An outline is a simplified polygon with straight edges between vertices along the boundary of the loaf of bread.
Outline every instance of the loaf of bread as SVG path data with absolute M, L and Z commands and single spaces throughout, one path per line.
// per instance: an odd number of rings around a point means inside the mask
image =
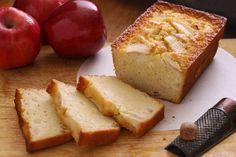
M 49 95 L 45 90 L 27 89 L 17 89 L 15 95 L 15 106 L 19 119 L 19 123 L 25 138 L 26 146 L 28 152 L 32 152 L 41 149 L 46 148 L 64 143 L 72 139 L 70 131 L 66 126 L 62 124 L 61 120 L 59 119 L 53 106 L 52 105 L 52 101 Z
M 104 115 L 113 117 L 121 126 L 129 130 L 134 133 L 138 137 L 143 135 L 154 126 L 158 122 L 164 118 L 164 105 L 159 102 L 145 93 L 138 90 L 129 85 L 114 77 L 104 76 L 81 76 L 79 79 L 79 84 L 77 85 L 77 89 L 82 92 L 92 101 L 96 104 L 99 109 Z
M 180 103 L 183 98 L 195 82 L 213 59 L 214 56 L 218 47 L 218 42 L 223 34 L 226 22 L 226 18 L 216 15 L 165 2 L 161 1 L 158 1 L 143 14 L 122 34 L 112 43 L 112 53 L 115 70 L 117 77 L 139 89 L 143 90 L 151 95 L 177 103 Z
M 78 145 L 85 146 L 92 146 L 109 144 L 115 141 L 118 137 L 120 129 L 118 124 L 111 118 L 105 116 L 101 114 L 93 103 L 82 94 L 77 91 L 75 87 L 67 84 L 65 84 L 56 80 L 52 80 L 48 87 L 47 91 L 48 91 L 54 100 L 54 104 L 59 116 L 67 127 L 71 129 L 72 135 Z

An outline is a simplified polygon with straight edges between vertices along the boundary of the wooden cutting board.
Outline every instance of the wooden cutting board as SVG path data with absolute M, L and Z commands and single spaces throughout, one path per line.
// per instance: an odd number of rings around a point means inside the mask
M 54 78 L 65 82 L 75 84 L 77 71 L 84 59 L 79 59 L 73 60 L 60 58 L 54 54 L 53 50 L 48 46 L 42 48 L 40 54 L 34 63 L 25 67 L 12 70 L 0 70 L 0 157 L 15 157 L 34 156 L 57 157 L 61 156 L 65 157 L 84 156 L 94 157 L 101 156 L 120 156 L 124 157 L 135 156 L 144 156 L 173 157 L 176 156 L 164 150 L 164 147 L 168 145 L 178 134 L 178 130 L 168 131 L 151 131 L 141 138 L 136 138 L 127 131 L 123 130 L 118 141 L 111 145 L 91 148 L 83 148 L 76 146 L 73 141 L 67 143 L 59 146 L 29 154 L 25 150 L 25 145 L 23 137 L 19 127 L 13 100 L 14 100 L 14 93 L 16 88 L 46 88 L 50 80 Z M 128 25 L 132 23 L 134 19 L 150 5 L 150 2 L 137 1 L 113 0 L 96 0 L 96 2 L 102 9 L 108 30 L 108 41 L 111 41 L 125 29 Z M 236 151 L 235 147 L 236 143 L 236 134 L 234 134 L 219 144 L 203 156 L 208 157 L 236 157 Z M 232 54 L 236 54 L 236 40 L 231 39 L 229 40 L 222 40 L 221 45 L 227 50 L 231 50 Z M 12 4 L 12 1 L 6 0 L 1 0 L 0 4 L 8 5 Z M 113 14 L 110 15 L 111 9 Z
M 0 70 L 0 144 L 0 157 L 16 157 L 31 156 L 25 150 L 25 146 L 23 137 L 18 125 L 16 113 L 14 107 L 14 93 L 16 88 L 45 88 L 51 79 L 53 78 L 70 83 L 75 84 L 75 77 L 80 64 L 83 60 L 71 60 L 59 58 L 55 55 L 50 47 L 43 47 L 40 54 L 35 63 L 23 68 L 12 70 Z M 173 155 L 164 150 L 164 147 L 178 135 L 178 130 L 157 132 L 152 131 L 140 139 L 136 138 L 131 134 L 125 130 L 121 132 L 119 140 L 112 145 L 92 148 L 78 148 L 73 141 L 63 145 L 34 153 L 32 156 L 49 156 L 55 157 L 62 156 L 66 157 L 79 156 L 111 156 L 111 154 L 115 156 L 151 156 L 170 157 L 175 155 Z M 235 148 L 236 142 L 236 134 L 234 134 L 210 151 L 206 156 L 219 157 L 225 156 L 230 157 L 236 156 L 236 152 Z

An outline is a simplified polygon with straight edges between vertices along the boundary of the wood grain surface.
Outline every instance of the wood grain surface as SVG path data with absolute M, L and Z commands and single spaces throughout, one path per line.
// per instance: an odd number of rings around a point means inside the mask
M 45 157 L 74 157 L 87 156 L 91 157 L 104 156 L 117 156 L 124 157 L 137 156 L 174 157 L 174 155 L 164 150 L 164 147 L 178 135 L 178 130 L 168 131 L 151 131 L 141 138 L 136 138 L 127 131 L 123 130 L 117 142 L 108 146 L 88 148 L 77 147 L 73 141 L 69 142 L 66 144 L 37 152 L 29 155 L 25 150 L 24 140 L 18 124 L 16 113 L 14 106 L 14 93 L 16 88 L 45 88 L 51 79 L 56 79 L 70 83 L 75 84 L 77 71 L 84 59 L 62 59 L 55 55 L 53 51 L 49 46 L 44 46 L 41 50 L 40 54 L 34 63 L 25 67 L 12 70 L 0 70 L 0 157 L 22 157 L 26 156 Z M 108 30 L 108 41 L 112 41 L 148 7 L 151 3 L 151 1 L 141 1 L 111 0 L 94 0 L 101 7 Z M 236 143 L 236 134 L 235 133 L 212 149 L 203 156 L 208 157 L 236 157 L 236 151 L 235 147 Z M 236 56 L 236 39 L 229 39 L 221 41 L 220 45 L 231 53 Z M 5 0 L 1 0 L 0 5 L 11 5 L 13 1 Z

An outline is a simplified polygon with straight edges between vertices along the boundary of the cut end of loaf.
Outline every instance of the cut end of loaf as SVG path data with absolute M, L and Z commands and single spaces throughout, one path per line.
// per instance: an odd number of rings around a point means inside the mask
M 173 68 L 163 60 L 162 60 L 160 55 L 155 56 L 151 55 L 141 55 L 136 53 L 130 54 L 122 53 L 118 52 L 114 52 L 114 64 L 116 68 L 116 76 L 125 82 L 130 84 L 135 87 L 142 90 L 155 97 L 165 99 L 173 102 L 177 102 L 182 99 L 180 93 L 181 93 L 184 85 L 185 77 L 186 73 L 182 73 L 177 70 Z
M 112 53 L 115 70 L 117 77 L 139 89 L 143 90 L 151 95 L 177 103 L 181 101 L 198 77 L 192 78 L 194 77 L 188 76 L 193 73 L 197 73 L 201 74 L 208 65 L 204 62 L 204 58 L 210 63 L 216 52 L 216 49 L 212 49 L 218 42 L 223 34 L 226 22 L 226 18 L 216 15 L 196 10 L 182 6 L 169 3 L 168 2 L 158 1 L 144 13 L 123 33 L 112 43 Z

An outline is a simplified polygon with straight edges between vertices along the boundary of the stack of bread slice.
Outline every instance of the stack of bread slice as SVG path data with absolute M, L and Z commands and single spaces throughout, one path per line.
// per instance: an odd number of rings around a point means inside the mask
M 119 134 L 120 129 L 118 124 L 112 119 L 103 115 L 99 112 L 94 104 L 90 101 L 82 94 L 77 91 L 75 87 L 63 83 L 55 80 L 52 80 L 47 90 L 53 98 L 55 108 L 61 119 L 72 131 L 72 135 L 77 143 L 80 145 L 88 146 L 97 145 L 108 144 L 114 142 L 117 138 Z
M 164 118 L 164 105 L 148 95 L 138 90 L 114 77 L 102 76 L 82 76 L 79 83 L 76 87 L 53 79 L 46 90 L 28 89 L 17 89 L 15 96 L 15 105 L 18 116 L 21 129 L 25 138 L 27 150 L 29 153 L 41 149 L 46 148 L 64 143 L 74 138 L 77 144 L 81 146 L 89 146 L 106 145 L 114 142 L 118 138 L 121 126 L 129 130 L 139 137 L 143 135 L 154 126 L 158 122 Z

